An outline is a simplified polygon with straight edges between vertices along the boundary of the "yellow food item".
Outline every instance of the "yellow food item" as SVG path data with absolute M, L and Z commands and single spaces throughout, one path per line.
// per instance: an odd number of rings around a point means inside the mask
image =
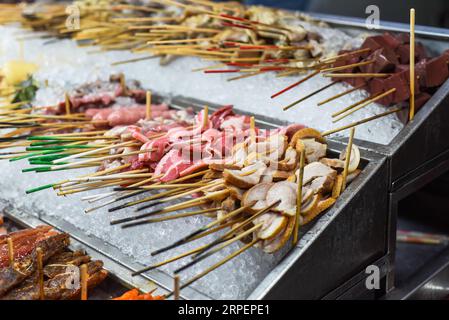
M 6 63 L 3 69 L 3 75 L 6 85 L 15 85 L 19 84 L 24 81 L 37 70 L 38 66 L 36 64 L 28 62 L 17 60 L 13 60 L 15 61 L 10 61 Z

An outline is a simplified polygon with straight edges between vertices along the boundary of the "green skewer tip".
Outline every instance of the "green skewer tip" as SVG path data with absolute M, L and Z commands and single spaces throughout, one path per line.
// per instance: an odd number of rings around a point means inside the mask
M 26 190 L 26 194 L 34 193 L 35 192 L 40 191 L 51 188 L 55 185 L 53 184 L 49 184 L 45 185 L 38 187 L 32 189 Z

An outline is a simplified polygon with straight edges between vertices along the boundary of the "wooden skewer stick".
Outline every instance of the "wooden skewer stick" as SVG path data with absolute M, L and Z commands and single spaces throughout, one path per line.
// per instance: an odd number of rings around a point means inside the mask
M 146 118 L 147 120 L 152 119 L 152 96 L 151 91 L 147 91 L 146 94 Z
M 206 104 L 206 106 L 204 106 L 203 115 L 203 129 L 207 128 L 208 122 L 209 112 L 209 108 Z
M 202 227 L 182 238 L 167 246 L 154 251 L 150 254 L 153 256 L 169 250 L 176 247 L 181 245 L 187 242 L 192 238 L 197 235 L 209 229 L 218 224 L 220 224 L 226 220 L 230 219 L 235 216 L 239 214 L 245 210 L 249 208 L 247 207 L 242 207 L 228 213 L 220 218 Z
M 125 76 L 122 72 L 119 77 L 120 81 L 120 85 L 122 89 L 124 95 L 125 94 L 126 96 L 126 83 Z
M 300 80 L 289 86 L 276 93 L 271 96 L 272 99 L 290 90 L 304 82 L 319 74 L 320 72 L 320 70 L 316 70 Z
M 303 149 L 300 156 L 300 161 L 299 174 L 297 184 L 298 182 L 297 193 L 296 213 L 295 220 L 295 227 L 293 237 L 293 246 L 297 246 L 296 245 L 298 241 L 298 233 L 300 220 L 302 201 L 303 178 L 304 173 L 305 155 L 305 150 Z
M 45 300 L 44 283 L 43 261 L 43 253 L 41 248 L 39 246 L 36 250 L 37 256 L 37 272 L 38 276 L 39 294 L 39 299 L 41 300 Z
M 200 192 L 206 189 L 208 189 L 219 186 L 225 183 L 221 180 L 217 180 L 219 181 L 212 181 L 212 183 L 209 183 L 205 185 L 202 185 L 201 182 L 197 184 L 192 184 L 192 186 L 201 186 L 198 188 L 194 188 L 189 190 L 163 199 L 155 202 L 148 205 L 143 206 L 136 209 L 136 212 L 144 210 L 154 206 L 175 200 L 195 193 Z
M 331 97 L 325 100 L 321 101 L 316 105 L 320 106 L 323 105 L 334 100 L 349 94 L 357 90 L 361 89 L 366 86 L 366 84 L 362 84 L 360 85 L 355 87 L 341 93 Z
M 371 99 L 372 99 L 372 96 L 369 96 L 365 98 L 352 104 L 351 105 L 340 110 L 332 114 L 332 116 L 333 118 L 338 116 L 362 104 Z
M 175 270 L 174 273 L 176 274 L 188 268 L 210 256 L 221 250 L 226 247 L 230 246 L 230 245 L 255 232 L 260 228 L 262 227 L 263 223 L 259 223 L 251 228 L 226 241 L 225 241 L 217 247 L 203 254 L 199 253 L 196 254 L 193 260 L 181 267 Z
M 364 119 L 355 122 L 338 128 L 326 131 L 322 133 L 322 136 L 326 136 L 338 132 L 354 127 L 382 117 L 398 112 L 404 109 L 403 107 L 397 107 L 386 112 Z
M 154 173 L 143 173 L 127 174 L 127 172 L 123 172 L 125 173 L 113 174 L 115 175 L 101 176 L 80 178 L 78 178 L 71 179 L 71 181 L 84 182 L 97 181 L 106 180 L 127 179 L 132 179 L 145 178 L 152 177 Z M 138 170 L 141 172 L 149 171 L 147 170 L 149 169 L 146 169 L 142 170 Z
M 113 144 L 113 145 L 100 148 L 87 151 L 70 156 L 60 159 L 55 160 L 54 162 L 55 164 L 69 160 L 90 155 L 98 153 L 112 149 L 127 146 L 133 145 L 136 143 L 133 141 L 122 142 L 124 143 Z
M 321 70 L 321 73 L 324 73 L 338 71 L 346 70 L 350 68 L 358 67 L 363 66 L 374 63 L 374 60 L 370 60 L 368 61 L 364 61 L 356 63 L 346 65 L 335 67 L 326 68 Z
M 372 50 L 369 48 L 363 48 L 365 49 L 360 49 L 349 52 L 342 54 L 326 58 L 326 59 L 321 60 L 321 62 L 329 62 L 350 56 L 356 54 L 366 53 Z
M 346 181 L 348 173 L 349 164 L 350 164 L 352 150 L 353 140 L 355 132 L 355 128 L 351 128 L 348 144 L 346 152 L 346 156 L 344 168 L 342 176 L 343 176 L 343 180 L 341 188 L 341 192 L 343 192 L 345 190 L 346 186 Z
M 154 269 L 172 262 L 178 260 L 195 253 L 199 251 L 205 247 L 207 245 L 204 245 L 184 253 L 168 259 L 163 261 L 144 268 L 139 270 L 132 273 L 132 277 L 140 274 Z
M 258 211 L 253 215 L 236 227 L 232 229 L 219 238 L 218 238 L 212 242 L 203 250 L 196 254 L 195 255 L 194 257 L 198 256 L 202 254 L 221 242 L 222 241 L 228 237 L 233 235 L 240 230 L 242 230 L 253 221 L 258 217 L 262 215 L 278 205 L 281 201 L 282 200 L 277 200 L 277 201 L 266 207 Z
M 64 96 L 65 96 L 65 110 L 67 115 L 70 115 L 71 113 L 71 105 L 70 98 L 67 92 L 66 92 Z
M 148 56 L 137 58 L 127 60 L 119 61 L 117 61 L 110 64 L 113 66 L 115 66 L 124 64 L 137 62 L 147 60 L 154 59 L 160 57 L 160 55 L 151 55 L 149 56 Z
M 255 119 L 253 115 L 250 119 L 250 140 L 252 145 L 254 145 L 256 142 L 256 132 Z
M 11 267 L 14 268 L 14 249 L 13 242 L 12 238 L 8 238 L 7 240 L 8 248 L 8 252 L 9 262 Z
M 327 73 L 322 75 L 324 76 L 322 77 L 341 78 L 383 78 L 388 77 L 392 75 L 391 73 Z
M 180 279 L 179 275 L 175 275 L 174 278 L 174 291 L 173 289 L 174 295 L 174 300 L 179 300 L 180 298 Z
M 87 264 L 83 264 L 80 268 L 81 296 L 81 300 L 87 300 L 88 296 L 88 287 L 87 289 L 88 277 L 89 277 L 88 272 Z
M 186 204 L 187 203 L 183 203 L 176 205 L 167 207 L 163 209 L 157 210 L 142 214 L 128 217 L 116 220 L 112 220 L 109 225 L 114 225 L 129 222 L 134 221 L 151 216 L 155 215 L 168 213 L 193 207 L 195 207 L 204 204 L 209 203 L 210 201 L 206 199 L 201 199 L 203 200 L 197 200 L 197 202 L 193 202 Z M 195 200 L 197 199 L 192 199 Z
M 203 277 L 212 271 L 216 269 L 243 252 L 250 248 L 257 243 L 261 239 L 254 239 L 253 241 L 239 249 L 233 253 L 225 257 L 225 258 L 208 268 L 206 270 L 195 276 L 183 284 L 180 288 L 181 289 L 185 288 L 186 287 L 199 279 Z M 170 297 L 173 293 L 169 293 L 166 297 Z
M 393 88 L 389 90 L 374 97 L 375 98 L 370 99 L 356 107 L 344 114 L 339 117 L 334 119 L 333 121 L 334 123 L 339 121 L 353 113 L 363 108 L 368 105 L 377 101 L 389 95 L 394 93 L 396 90 L 396 88 Z
M 338 83 L 336 82 L 332 82 L 320 88 L 305 96 L 286 106 L 282 109 L 285 111 L 298 104 L 321 92 Z
M 200 210 L 187 212 L 169 216 L 159 218 L 155 218 L 143 220 L 136 222 L 125 224 L 121 228 L 124 229 L 138 225 L 148 224 L 155 223 L 183 218 L 199 215 L 206 213 L 214 212 L 218 211 L 221 207 L 214 207 L 216 208 L 211 208 Z
M 413 7 L 410 11 L 410 82 L 410 104 L 409 117 L 409 121 L 413 120 L 415 112 L 415 10 Z
M 145 153 L 150 151 L 147 150 L 141 150 L 137 151 L 134 151 L 126 153 L 111 155 L 101 157 L 97 158 L 89 159 L 71 163 L 60 165 L 51 166 L 51 169 L 54 170 L 59 169 L 68 168 L 80 165 L 88 164 L 89 163 L 107 160 L 125 157 L 128 156 L 140 154 Z

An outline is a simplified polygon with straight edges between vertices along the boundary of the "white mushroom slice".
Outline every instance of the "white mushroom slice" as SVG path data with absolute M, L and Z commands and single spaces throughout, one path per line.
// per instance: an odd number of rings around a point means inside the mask
M 359 148 L 355 145 L 353 143 L 351 151 L 351 158 L 349 163 L 348 172 L 349 173 L 350 173 L 356 170 L 358 167 L 360 163 L 360 153 Z M 344 161 L 346 158 L 346 147 L 341 153 L 339 159 Z
M 221 204 L 222 209 L 217 211 L 217 219 L 221 219 L 223 216 L 236 209 L 236 204 L 235 200 L 231 197 L 229 197 L 225 199 Z
M 310 40 L 309 43 L 310 48 L 311 46 L 310 52 L 312 56 L 312 57 L 316 57 L 322 55 L 322 54 L 324 50 L 322 45 L 320 44 L 315 40 Z
M 314 129 L 310 128 L 305 128 L 298 130 L 292 137 L 289 144 L 293 147 L 296 147 L 297 145 L 298 140 L 306 139 L 309 138 L 313 138 L 318 141 L 322 143 L 326 143 L 326 142 L 325 138 L 323 138 L 320 132 Z
M 360 169 L 356 169 L 356 170 L 347 175 L 346 182 L 348 184 L 352 182 L 361 172 L 361 170 Z
M 296 211 L 296 184 L 288 181 L 283 181 L 274 184 L 269 190 L 267 194 L 266 201 L 268 203 L 273 203 L 279 200 L 281 200 L 278 206 L 272 209 L 275 211 L 282 212 L 289 215 L 294 215 Z
M 290 176 L 294 176 L 292 172 L 284 171 L 279 171 L 277 170 L 272 173 L 272 179 L 274 182 L 278 181 L 282 181 L 287 180 Z
M 305 149 L 305 153 L 307 162 L 310 163 L 317 161 L 322 158 L 326 156 L 327 149 L 327 145 L 318 142 L 313 139 L 305 139 L 301 141 L 304 143 Z
M 249 149 L 252 151 L 262 155 L 267 159 L 273 161 L 277 161 L 283 156 L 286 149 L 288 140 L 286 136 L 279 134 L 274 135 L 270 136 L 264 141 L 256 143 L 254 146 L 250 146 Z
M 256 185 L 244 193 L 242 200 L 242 205 L 252 207 L 247 211 L 254 212 L 262 209 L 266 207 L 266 199 L 268 191 L 272 187 L 273 183 L 261 183 Z
M 305 204 L 314 194 L 313 190 L 311 188 L 303 187 L 302 198 L 302 204 Z
M 287 242 L 290 238 L 293 232 L 294 228 L 295 221 L 295 217 L 290 217 L 287 225 L 285 229 L 275 238 L 271 240 L 267 240 L 262 242 L 262 247 L 264 252 L 269 253 L 273 253 L 281 249 Z M 300 217 L 300 226 L 302 223 L 303 217 Z
M 216 171 L 223 171 L 226 169 L 230 169 L 237 170 L 242 168 L 243 166 L 237 164 L 224 162 L 222 161 L 218 161 L 220 162 L 213 162 L 209 164 L 209 168 Z
M 297 150 L 291 147 L 288 147 L 285 153 L 284 159 L 274 164 L 277 165 L 277 169 L 283 171 L 289 171 L 294 170 L 298 161 L 299 156 Z
M 336 169 L 344 169 L 344 161 L 339 159 L 322 158 L 321 160 L 320 158 L 320 162 L 324 164 L 329 167 Z
M 314 162 L 309 164 L 308 164 L 304 167 L 303 184 L 304 185 L 308 184 L 310 182 L 314 179 L 318 177 L 325 176 L 330 176 L 335 178 L 337 174 L 337 171 L 319 162 Z M 299 173 L 299 169 L 295 174 L 297 179 L 298 179 Z
M 230 196 L 233 198 L 238 200 L 242 200 L 243 197 L 246 190 L 242 189 L 232 185 L 225 184 L 227 188 L 228 188 L 230 192 Z
M 244 144 L 240 144 L 240 147 L 234 149 L 235 151 L 232 158 L 233 159 L 232 162 L 236 165 L 240 167 L 243 167 L 245 161 L 248 155 L 246 150 L 243 145 Z M 238 145 L 234 146 L 237 147 Z
M 301 207 L 301 215 L 305 216 L 309 214 L 311 211 L 315 209 L 319 202 L 321 198 L 321 196 L 320 194 L 316 194 L 312 197 L 311 197 L 303 203 Z
M 268 212 L 253 220 L 255 225 L 263 223 L 262 227 L 258 230 L 256 234 L 257 238 L 264 240 L 274 239 L 280 232 L 282 232 L 287 225 L 288 221 L 288 218 L 280 214 Z
M 335 181 L 335 178 L 334 178 L 330 176 L 323 176 L 314 179 L 311 184 L 310 187 L 314 192 L 315 194 L 320 193 L 324 193 L 331 192 Z
M 223 172 L 223 177 L 226 182 L 240 188 L 247 189 L 259 183 L 263 174 L 266 169 L 266 165 L 262 162 L 258 162 L 254 164 L 244 168 L 241 170 L 231 170 L 225 169 Z

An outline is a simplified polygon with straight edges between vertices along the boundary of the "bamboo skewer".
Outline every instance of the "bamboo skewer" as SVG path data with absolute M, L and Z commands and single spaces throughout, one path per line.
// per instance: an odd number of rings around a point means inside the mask
M 43 253 L 41 248 L 39 246 L 36 250 L 37 256 L 37 269 L 38 279 L 39 295 L 39 299 L 41 300 L 45 300 L 44 283 L 43 261 Z
M 134 151 L 126 153 L 111 155 L 101 157 L 97 158 L 84 160 L 76 162 L 65 164 L 60 165 L 56 165 L 49 167 L 53 170 L 75 167 L 75 166 L 89 164 L 89 163 L 101 161 L 115 159 L 133 155 L 136 155 L 144 153 L 151 152 L 148 150 L 140 150 L 138 151 Z
M 87 286 L 88 282 L 88 276 L 89 278 L 87 264 L 83 264 L 80 268 L 80 275 L 81 293 L 81 300 L 87 300 L 88 298 L 88 290 Z
M 174 248 L 188 242 L 189 240 L 199 234 L 209 229 L 218 224 L 220 224 L 226 220 L 230 219 L 241 213 L 249 207 L 242 207 L 237 209 L 230 212 L 219 219 L 216 220 L 202 227 L 201 227 L 193 232 L 169 245 L 154 251 L 150 254 L 153 256 L 164 252 Z
M 147 91 L 146 94 L 146 118 L 147 120 L 152 119 L 152 109 L 151 111 L 152 105 L 152 96 L 150 91 Z
M 144 268 L 139 270 L 132 273 L 132 276 L 136 276 L 145 272 L 155 269 L 159 267 L 178 260 L 190 255 L 194 254 L 194 253 L 199 251 L 205 247 L 207 245 L 204 245 L 184 253 L 168 259 L 163 261 Z
M 374 60 L 367 60 L 369 61 L 364 61 L 347 65 L 346 65 L 335 67 L 326 68 L 321 70 L 321 73 L 333 72 L 338 71 L 346 70 L 350 68 L 358 67 L 368 65 L 374 63 Z
M 181 289 L 182 289 L 188 286 L 206 275 L 212 271 L 216 269 L 243 252 L 250 248 L 254 245 L 259 241 L 261 241 L 259 239 L 255 239 L 250 243 L 244 246 L 233 253 L 225 257 L 225 258 L 208 268 L 204 271 L 185 282 L 180 288 Z M 169 293 L 166 297 L 170 297 L 173 293 Z
M 135 142 L 131 141 L 127 141 L 129 142 L 125 142 L 116 144 L 109 146 L 104 147 L 80 153 L 70 156 L 60 159 L 54 161 L 55 164 L 68 161 L 69 160 L 77 158 L 91 155 L 105 151 L 116 148 L 128 146 L 135 145 Z
M 346 152 L 346 156 L 344 168 L 343 173 L 343 180 L 341 188 L 341 192 L 343 192 L 345 190 L 346 186 L 346 181 L 348 173 L 348 169 L 349 167 L 352 150 L 353 140 L 355 132 L 355 128 L 351 128 L 350 133 L 348 144 Z
M 286 111 L 292 107 L 302 102 L 319 93 L 323 91 L 336 84 L 338 82 L 332 82 L 322 87 L 303 97 L 288 105 L 284 107 L 283 108 L 284 111 Z
M 322 136 L 325 136 L 351 128 L 377 119 L 400 111 L 404 109 L 403 107 L 398 107 L 390 110 L 386 112 L 360 120 L 350 124 L 334 129 L 326 131 L 322 133 Z
M 161 214 L 169 213 L 175 211 L 181 210 L 197 206 L 208 203 L 210 202 L 207 200 L 198 200 L 197 202 L 193 202 L 186 204 L 182 204 L 170 206 L 163 209 L 157 210 L 142 214 L 111 221 L 110 225 L 122 224 L 123 223 L 130 222 L 145 218 L 151 216 Z
M 415 112 L 415 9 L 411 8 L 410 11 L 410 82 L 410 104 L 409 117 L 409 121 L 413 120 Z
M 71 105 L 70 98 L 68 94 L 69 93 L 65 93 L 64 95 L 65 99 L 65 110 L 67 115 L 70 115 L 71 113 Z
M 392 75 L 391 73 L 327 73 L 322 75 L 324 76 L 322 77 L 339 78 L 383 78 L 388 77 Z
M 263 223 L 259 223 L 251 228 L 224 242 L 215 248 L 205 253 L 201 253 L 201 252 L 196 253 L 193 260 L 183 266 L 179 268 L 174 271 L 175 274 L 179 273 L 182 271 L 187 269 L 210 256 L 225 248 L 247 236 L 255 232 L 263 226 Z
M 148 224 L 166 221 L 171 220 L 199 215 L 206 213 L 214 212 L 219 210 L 221 208 L 217 207 L 219 208 L 212 208 L 195 211 L 187 212 L 169 216 L 165 217 L 148 219 L 130 223 L 122 225 L 122 229 L 124 229 L 132 227 L 139 225 Z
M 158 205 L 178 199 L 182 197 L 196 193 L 208 189 L 222 185 L 224 185 L 224 181 L 213 181 L 212 183 L 201 186 L 175 195 L 164 198 L 148 205 L 143 206 L 136 209 L 136 212 L 144 210 L 154 206 Z M 194 186 L 196 185 L 200 185 L 198 184 L 194 184 Z M 179 188 L 183 188 L 182 186 Z
M 203 250 L 198 253 L 195 254 L 194 257 L 198 256 L 202 254 L 210 249 L 228 237 L 234 234 L 238 231 L 241 230 L 248 225 L 255 219 L 268 211 L 274 207 L 276 207 L 281 201 L 282 200 L 278 200 L 270 205 L 258 211 L 253 215 L 233 229 L 232 229 L 223 235 L 212 242 Z
M 305 82 L 306 81 L 319 74 L 321 72 L 318 70 L 316 70 L 300 80 L 276 93 L 271 96 L 272 100 L 273 99 L 282 94 Z
M 379 94 L 374 97 L 369 99 L 361 104 L 360 104 L 351 110 L 342 115 L 338 117 L 333 120 L 334 123 L 339 121 L 353 113 L 363 108 L 368 105 L 377 101 L 389 95 L 394 93 L 396 90 L 396 88 L 393 88 L 383 93 Z
M 304 148 L 301 152 L 300 159 L 299 172 L 297 184 L 298 184 L 297 191 L 296 212 L 295 221 L 295 225 L 293 237 L 293 246 L 297 246 L 296 245 L 298 241 L 298 235 L 300 219 L 301 214 L 302 200 L 303 178 L 304 173 L 305 155 L 305 150 Z
M 174 290 L 173 288 L 174 296 L 174 300 L 179 300 L 180 298 L 180 277 L 177 275 L 175 275 L 174 278 Z
M 354 87 L 348 90 L 336 95 L 324 100 L 317 103 L 318 106 L 320 106 L 332 101 L 349 94 L 357 90 L 361 89 L 366 86 L 365 84 L 361 84 L 361 85 Z

